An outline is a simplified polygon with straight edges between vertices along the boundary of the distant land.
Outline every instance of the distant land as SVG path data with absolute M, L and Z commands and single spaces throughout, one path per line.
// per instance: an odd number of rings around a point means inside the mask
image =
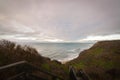
M 37 50 L 31 47 L 27 46 L 22 46 L 13 42 L 12 42 L 5 40 L 1 40 L 0 43 L 0 66 L 6 65 L 12 63 L 23 60 L 25 60 L 47 71 L 49 71 L 54 73 L 57 75 L 58 75 L 66 80 L 69 80 L 69 69 L 68 67 L 72 65 L 73 66 L 75 67 L 78 72 L 81 68 L 82 69 L 84 70 L 91 80 L 120 80 L 120 66 L 119 62 L 120 60 L 120 40 L 106 41 L 100 41 L 94 44 L 92 47 L 87 50 L 82 51 L 78 57 L 64 64 L 62 64 L 59 62 L 55 60 L 52 61 L 51 59 L 44 57 L 40 55 L 39 54 Z M 2 80 L 16 73 L 17 72 L 15 68 L 13 73 L 6 72 L 1 74 L 0 75 L 0 80 Z M 39 75 L 41 74 L 36 73 Z

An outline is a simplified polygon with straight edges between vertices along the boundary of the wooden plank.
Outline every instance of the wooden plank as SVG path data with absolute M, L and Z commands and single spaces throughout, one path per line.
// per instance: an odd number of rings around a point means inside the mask
M 69 76 L 71 80 L 78 80 L 77 77 L 75 70 L 71 65 L 69 68 Z
M 31 74 L 29 74 L 29 78 L 35 80 L 48 80 L 41 77 Z
M 24 76 L 25 74 L 25 72 L 21 72 L 23 73 L 20 73 L 7 79 L 8 80 L 17 80 L 15 79 L 21 76 Z
M 17 66 L 28 63 L 25 61 L 21 61 L 19 62 L 18 62 L 7 65 L 0 67 L 0 71 L 6 69 Z

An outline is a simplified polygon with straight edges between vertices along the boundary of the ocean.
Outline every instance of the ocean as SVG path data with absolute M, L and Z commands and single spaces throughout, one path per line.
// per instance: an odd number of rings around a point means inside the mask
M 51 59 L 52 60 L 57 60 L 61 62 L 66 62 L 75 58 L 78 57 L 78 56 L 80 53 L 82 51 L 89 48 L 94 44 L 92 43 L 26 43 L 26 45 L 28 45 L 32 47 L 37 49 L 37 50 L 40 54 L 41 55 L 45 57 L 47 57 Z

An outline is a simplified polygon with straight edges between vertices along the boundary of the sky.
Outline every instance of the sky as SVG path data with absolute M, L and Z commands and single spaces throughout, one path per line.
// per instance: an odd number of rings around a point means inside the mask
M 18 41 L 31 41 L 36 42 L 34 41 L 41 42 L 81 42 L 105 40 L 120 40 L 120 0 L 0 0 L 0 39 L 4 39 Z

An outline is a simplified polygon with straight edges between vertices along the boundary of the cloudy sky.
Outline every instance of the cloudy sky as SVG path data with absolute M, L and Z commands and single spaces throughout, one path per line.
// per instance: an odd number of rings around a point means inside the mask
M 74 42 L 96 40 L 107 40 L 120 39 L 120 0 L 0 0 L 0 39 L 5 39 L 19 41 L 26 41 L 53 42 Z

